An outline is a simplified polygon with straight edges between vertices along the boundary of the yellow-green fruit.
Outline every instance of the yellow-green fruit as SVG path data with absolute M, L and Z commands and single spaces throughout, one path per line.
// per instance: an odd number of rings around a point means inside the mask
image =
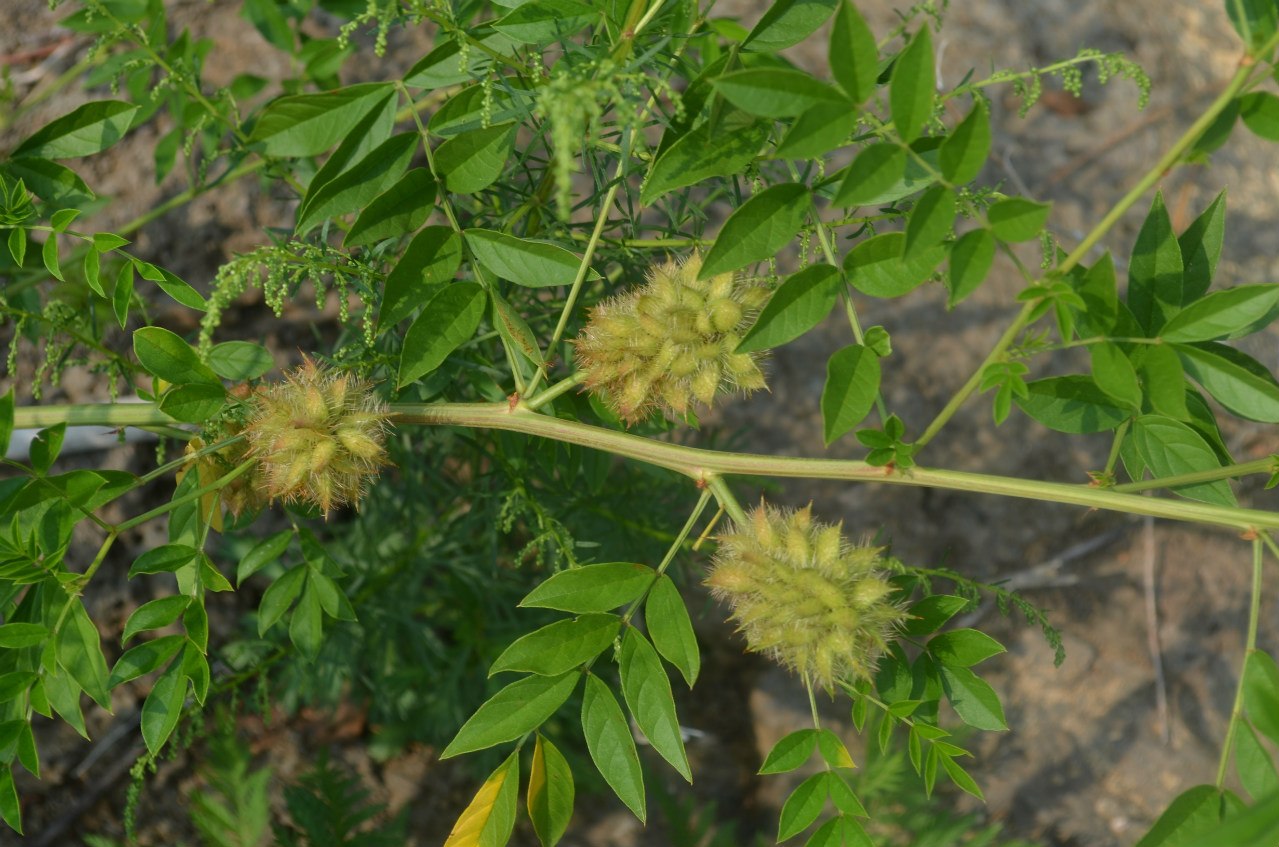
M 625 421 L 636 422 L 659 410 L 669 415 L 684 415 L 695 402 L 711 405 L 718 394 L 734 391 L 748 392 L 766 387 L 760 364 L 762 354 L 739 354 L 734 352 L 768 296 L 767 288 L 732 273 L 718 274 L 708 280 L 697 280 L 702 258 L 695 254 L 682 263 L 670 262 L 650 269 L 648 283 L 594 307 L 587 325 L 575 341 L 576 358 L 588 389 L 596 393 Z
M 348 504 L 358 505 L 369 480 L 388 462 L 384 446 L 388 412 L 368 385 L 346 374 L 336 374 L 307 359 L 302 366 L 287 374 L 284 382 L 260 390 L 253 396 L 254 412 L 244 431 L 249 446 L 248 455 L 256 460 L 255 478 L 260 480 L 260 494 L 264 499 L 308 502 L 327 514 L 334 508 Z
M 783 511 L 761 505 L 748 516 L 747 524 L 735 525 L 719 539 L 719 549 L 706 583 L 731 609 L 731 617 L 753 651 L 765 652 L 816 687 L 832 690 L 838 682 L 853 683 L 871 678 L 878 657 L 906 616 L 890 598 L 893 589 L 882 572 L 878 548 L 847 545 L 838 526 L 813 522 L 810 509 Z

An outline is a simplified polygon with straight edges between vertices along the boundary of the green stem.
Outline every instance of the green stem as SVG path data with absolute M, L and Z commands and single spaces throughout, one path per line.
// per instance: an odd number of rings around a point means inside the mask
M 749 522 L 745 512 L 731 491 L 723 477 L 716 474 L 703 474 L 702 478 L 708 487 L 715 495 L 721 507 L 730 517 L 736 523 L 740 526 L 745 526 Z
M 690 447 L 543 415 L 506 403 L 397 404 L 390 407 L 393 423 L 506 430 L 576 444 L 672 470 L 709 485 L 716 494 L 727 494 L 725 508 L 736 521 L 744 518 L 719 475 L 727 474 L 872 482 L 983 493 L 1213 525 L 1243 531 L 1267 529 L 1279 530 L 1279 513 L 1118 492 L 1089 485 L 1061 483 L 919 467 L 906 470 L 874 466 L 861 461 L 760 455 Z M 142 404 L 17 408 L 15 426 L 49 425 L 62 421 L 77 425 L 142 426 L 168 422 L 169 418 L 153 406 Z
M 118 524 L 115 528 L 116 533 L 123 532 L 169 512 L 178 507 L 197 500 L 210 493 L 218 491 L 254 467 L 257 461 L 251 459 L 242 463 L 228 473 L 209 484 L 196 489 L 161 506 Z
M 1182 486 L 1234 478 L 1247 475 L 1264 473 L 1269 474 L 1274 471 L 1275 461 L 1272 456 L 1262 459 L 1201 471 L 1134 482 L 1113 486 L 1110 490 L 1117 492 L 1134 492 L 1166 488 L 1170 489 Z
M 622 620 L 623 627 L 629 622 L 656 584 L 658 579 L 663 575 L 685 543 L 692 530 L 703 513 L 711 494 L 710 489 L 704 489 L 686 522 L 670 546 L 656 570 L 652 581 L 642 595 L 631 603 L 623 615 Z
M 1131 419 L 1126 419 L 1116 428 L 1114 436 L 1104 469 L 1103 473 L 1107 478 L 1111 478 L 1120 456 L 1123 441 L 1131 424 Z
M 535 396 L 525 401 L 523 405 L 530 410 L 535 410 L 558 397 L 570 391 L 574 388 L 584 383 L 587 379 L 587 374 L 583 371 L 578 371 L 571 376 L 548 387 Z
M 1215 784 L 1219 791 L 1223 788 L 1231 753 L 1242 716 L 1244 691 L 1247 667 L 1249 661 L 1256 648 L 1260 609 L 1263 561 L 1263 542 L 1269 547 L 1274 555 L 1279 556 L 1279 550 L 1269 535 L 1263 534 L 1253 540 L 1253 573 L 1249 616 L 1245 648 L 1244 660 L 1241 666 L 1234 700 L 1220 758 Z

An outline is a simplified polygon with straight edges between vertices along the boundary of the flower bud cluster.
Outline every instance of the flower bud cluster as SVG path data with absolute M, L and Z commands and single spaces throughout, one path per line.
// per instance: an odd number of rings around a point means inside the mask
M 734 352 L 769 294 L 763 286 L 732 273 L 718 274 L 702 281 L 697 278 L 703 260 L 696 254 L 682 263 L 670 262 L 651 269 L 647 284 L 597 305 L 575 343 L 578 366 L 585 375 L 587 388 L 597 393 L 617 414 L 630 423 L 642 420 L 657 408 L 675 417 L 686 414 L 694 402 L 711 405 L 717 393 L 738 390 L 748 392 L 766 387 L 759 355 Z
M 749 515 L 747 524 L 734 526 L 719 539 L 719 549 L 706 582 L 715 596 L 730 605 L 731 615 L 752 651 L 763 652 L 817 686 L 830 691 L 838 681 L 851 682 L 871 677 L 877 659 L 906 615 L 890 598 L 893 589 L 880 568 L 880 549 L 847 544 L 842 535 L 842 526 L 813 522 L 810 507 L 796 511 L 782 511 L 761 505 Z
M 266 499 L 311 503 L 327 515 L 334 507 L 358 503 L 370 478 L 388 463 L 384 445 L 388 412 L 368 384 L 352 376 L 323 368 L 308 359 L 281 383 L 259 390 L 254 396 L 255 411 L 244 432 L 250 446 L 249 454 L 258 461 L 257 475 Z

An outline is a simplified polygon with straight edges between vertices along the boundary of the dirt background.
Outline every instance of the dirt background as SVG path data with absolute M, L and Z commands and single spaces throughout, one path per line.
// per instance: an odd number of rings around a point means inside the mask
M 1057 670 L 1039 632 L 983 608 L 978 619 L 1010 649 L 982 667 L 1006 704 L 1011 732 L 977 738 L 972 771 L 989 799 L 982 813 L 1005 823 L 1007 833 L 1054 845 L 1131 845 L 1177 792 L 1213 779 L 1241 657 L 1250 571 L 1249 545 L 1228 534 L 1044 504 L 886 486 L 788 482 L 780 498 L 800 505 L 811 500 L 822 517 L 891 541 L 895 555 L 914 565 L 945 565 L 985 581 L 1006 580 L 1045 610 L 1065 634 L 1066 662 Z M 1150 105 L 1138 113 L 1136 89 L 1121 80 L 1102 87 L 1088 71 L 1082 101 L 1052 89 L 1024 120 L 1007 90 L 994 91 L 995 151 L 982 178 L 1054 203 L 1050 226 L 1069 248 L 1197 115 L 1233 71 L 1239 51 L 1219 4 L 1182 0 L 985 0 L 954 5 L 937 40 L 940 83 L 952 85 L 968 71 L 1046 65 L 1086 46 L 1126 52 L 1155 80 Z M 741 843 L 773 816 L 783 783 L 749 778 L 762 750 L 808 718 L 796 685 L 783 673 L 744 659 L 724 627 L 703 621 L 708 675 L 681 714 L 706 735 L 691 744 L 701 795 L 741 814 Z M 999 264 L 991 281 L 949 316 L 939 287 L 929 286 L 897 301 L 859 302 L 864 325 L 883 324 L 892 335 L 894 354 L 886 363 L 887 404 L 918 431 L 973 370 L 1012 315 L 1019 281 L 1009 265 Z M 46 779 L 21 783 L 30 832 L 25 841 L 0 833 L 0 844 L 71 844 L 90 832 L 118 833 L 126 770 L 136 755 L 136 704 L 120 703 L 115 716 L 92 714 L 93 744 L 48 731 Z M 462 779 L 421 748 L 379 766 L 361 755 L 359 715 L 306 715 L 253 736 L 256 747 L 286 779 L 318 744 L 330 744 L 383 803 L 412 809 L 413 844 L 438 844 L 466 798 Z M 1279 279 L 1275 242 L 1276 153 L 1241 129 L 1208 165 L 1178 169 L 1161 186 L 1179 231 L 1224 187 L 1230 192 L 1226 244 L 1218 285 Z M 932 466 L 1076 482 L 1104 464 L 1108 437 L 1065 439 L 1019 416 L 995 429 L 985 401 L 971 401 L 920 459 Z M 199 285 L 230 255 L 262 243 L 259 228 L 285 218 L 281 204 L 247 184 L 202 198 L 144 229 L 138 252 Z M 728 406 L 715 423 L 747 426 L 749 449 L 811 456 L 822 438 L 817 408 L 827 356 L 849 342 L 847 327 L 835 320 L 782 350 L 773 361 L 772 395 Z M 87 42 L 57 28 L 43 0 L 5 0 L 0 50 L 19 94 L 43 84 L 82 57 Z M 243 66 L 269 76 L 274 55 L 228 3 L 172 2 L 174 20 L 218 41 L 207 76 L 216 83 Z M 150 138 L 144 135 L 84 173 L 98 193 L 116 198 L 102 228 L 146 210 L 173 192 L 150 179 Z M 163 814 L 194 786 L 191 760 L 167 763 L 148 785 L 142 809 L 144 844 L 195 843 L 180 817 Z M 666 844 L 670 836 L 601 807 L 574 825 L 565 845 Z M 1242 424 L 1226 432 L 1234 457 L 1245 461 L 1279 451 L 1274 431 Z M 1103 242 L 1123 264 L 1145 211 L 1135 208 Z M 394 42 L 390 64 L 413 62 L 430 46 L 426 33 Z M 864 0 L 858 4 L 879 34 L 896 23 L 892 3 Z M 752 22 L 763 10 L 757 0 L 725 0 L 716 11 Z M 796 61 L 817 70 L 825 50 L 822 38 L 788 51 Z M 99 398 L 92 380 L 71 375 L 62 392 L 69 401 Z M 1254 338 L 1248 350 L 1273 369 L 1279 362 L 1275 335 Z M 1277 498 L 1250 481 L 1240 493 L 1246 504 L 1274 509 Z M 77 105 L 74 90 L 49 102 L 32 120 L 46 120 Z M 123 594 L 99 601 L 121 622 L 138 599 Z M 1273 648 L 1277 629 L 1273 602 L 1263 606 L 1262 645 Z M 854 458 L 857 448 L 848 438 L 823 455 Z M 0 134 L 0 148 L 24 132 L 22 125 Z M 1039 259 L 1033 245 L 1022 256 L 1033 267 Z

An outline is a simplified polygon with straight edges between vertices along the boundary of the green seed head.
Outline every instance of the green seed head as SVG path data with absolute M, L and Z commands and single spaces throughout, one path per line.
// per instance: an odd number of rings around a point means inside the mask
M 633 424 L 657 410 L 672 416 L 685 415 L 695 402 L 710 406 L 719 394 L 734 391 L 750 392 L 766 387 L 759 354 L 738 354 L 734 352 L 768 295 L 762 286 L 731 273 L 719 274 L 708 280 L 697 280 L 702 258 L 695 254 L 682 263 L 670 262 L 650 269 L 647 284 L 595 306 L 585 329 L 575 341 L 577 364 L 586 376 L 586 387 L 597 394 L 623 419 Z
M 284 382 L 262 389 L 254 397 L 255 412 L 244 430 L 249 447 L 248 454 L 258 461 L 255 477 L 260 479 L 260 496 L 268 500 L 302 501 L 315 505 L 327 515 L 334 507 L 358 503 L 370 478 L 388 463 L 384 445 L 388 412 L 366 384 L 347 374 L 335 374 L 309 360 L 287 375 Z
M 892 590 L 881 569 L 878 549 L 846 544 L 839 527 L 813 522 L 810 509 L 783 511 L 761 506 L 751 512 L 747 524 L 734 526 L 721 538 L 715 561 L 706 582 L 716 596 L 730 606 L 732 619 L 744 635 L 751 650 L 766 653 L 817 686 L 831 691 L 837 683 L 869 679 L 879 656 L 906 615 L 890 598 Z

